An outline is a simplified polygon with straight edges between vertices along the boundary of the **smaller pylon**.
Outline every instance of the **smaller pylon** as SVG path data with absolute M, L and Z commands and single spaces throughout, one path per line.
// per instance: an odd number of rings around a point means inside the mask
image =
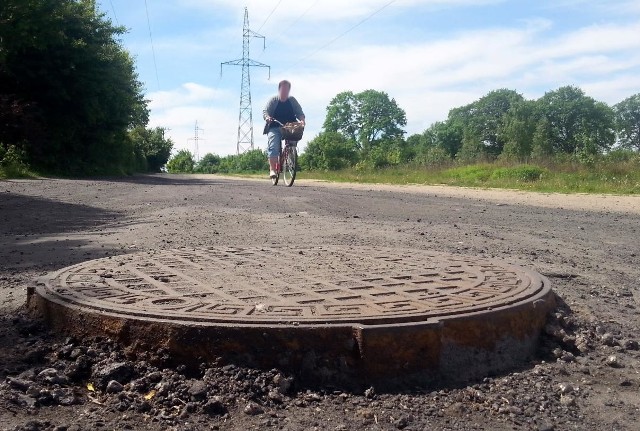
M 194 151 L 193 153 L 194 159 L 197 163 L 199 160 L 199 141 L 204 140 L 199 136 L 199 132 L 203 132 L 205 130 L 198 126 L 198 122 L 196 119 L 194 130 L 194 136 L 193 138 L 189 138 L 187 142 L 192 141 L 194 142 Z

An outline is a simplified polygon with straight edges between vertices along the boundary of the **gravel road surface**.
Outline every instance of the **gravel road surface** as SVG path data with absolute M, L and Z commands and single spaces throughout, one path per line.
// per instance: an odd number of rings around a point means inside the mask
M 237 430 L 261 429 L 304 430 L 639 430 L 640 414 L 640 197 L 547 194 L 443 187 L 335 184 L 301 180 L 292 188 L 272 187 L 268 180 L 199 176 L 156 175 L 117 179 L 79 180 L 46 179 L 0 181 L 0 430 L 94 430 L 98 429 Z M 126 253 L 180 247 L 265 245 L 284 248 L 323 245 L 363 245 L 432 250 L 501 259 L 546 274 L 562 302 L 547 326 L 537 357 L 517 370 L 457 387 L 408 388 L 403 392 L 381 393 L 372 388 L 357 394 L 336 388 L 305 387 L 283 372 L 203 363 L 198 372 L 165 367 L 166 351 L 135 355 L 108 339 L 74 339 L 50 333 L 42 323 L 25 313 L 26 286 L 36 277 L 81 261 Z

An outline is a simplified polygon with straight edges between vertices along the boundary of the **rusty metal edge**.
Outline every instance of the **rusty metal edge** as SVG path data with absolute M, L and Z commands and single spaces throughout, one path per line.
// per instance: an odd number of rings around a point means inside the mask
M 555 296 L 546 277 L 539 276 L 544 286 L 537 295 L 517 304 L 479 312 L 417 322 L 380 325 L 345 324 L 325 325 L 275 325 L 201 324 L 152 319 L 141 319 L 101 312 L 89 312 L 84 308 L 58 302 L 44 295 L 40 285 L 28 287 L 28 308 L 41 316 L 53 327 L 65 333 L 80 336 L 106 336 L 117 340 L 134 351 L 168 349 L 180 363 L 217 359 L 230 363 L 239 363 L 262 368 L 281 368 L 295 373 L 305 381 L 345 385 L 378 383 L 384 386 L 399 386 L 437 381 L 462 381 L 480 377 L 516 366 L 534 353 L 538 337 L 550 311 L 555 308 Z

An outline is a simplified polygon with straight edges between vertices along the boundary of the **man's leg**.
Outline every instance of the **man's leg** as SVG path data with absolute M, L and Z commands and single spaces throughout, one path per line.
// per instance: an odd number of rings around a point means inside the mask
M 279 128 L 275 127 L 270 129 L 268 133 L 268 158 L 270 166 L 270 177 L 274 178 L 276 176 L 276 172 L 280 154 L 281 133 Z

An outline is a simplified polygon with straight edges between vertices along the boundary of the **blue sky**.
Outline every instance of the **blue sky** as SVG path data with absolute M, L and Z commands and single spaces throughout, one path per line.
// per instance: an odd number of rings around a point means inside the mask
M 136 58 L 140 79 L 144 82 L 151 109 L 151 125 L 166 127 L 177 148 L 193 149 L 194 122 L 202 128 L 199 155 L 211 152 L 223 155 L 235 153 L 238 122 L 240 68 L 226 68 L 220 77 L 220 62 L 241 58 L 244 5 L 248 6 L 251 28 L 267 37 L 267 50 L 263 50 L 261 40 L 253 39 L 251 58 L 272 65 L 270 81 L 266 69 L 252 69 L 251 77 L 256 148 L 265 148 L 261 117 L 263 104 L 276 90 L 278 80 L 286 78 L 293 82 L 292 94 L 301 102 L 309 121 L 304 140 L 313 138 L 321 129 L 327 104 L 337 93 L 347 90 L 360 91 L 371 88 L 388 92 L 407 113 L 407 133 L 419 133 L 435 121 L 445 119 L 449 109 L 472 102 L 494 88 L 513 88 L 529 98 L 538 98 L 548 91 L 568 84 L 581 86 L 590 96 L 612 104 L 640 91 L 640 0 L 599 1 L 583 0 L 537 1 L 466 0 L 397 0 L 332 44 L 325 45 L 391 1 L 387 0 L 248 0 L 243 4 L 233 0 L 147 0 L 157 66 L 156 76 L 144 0 L 100 0 L 101 8 L 112 20 L 130 29 L 121 42 Z

